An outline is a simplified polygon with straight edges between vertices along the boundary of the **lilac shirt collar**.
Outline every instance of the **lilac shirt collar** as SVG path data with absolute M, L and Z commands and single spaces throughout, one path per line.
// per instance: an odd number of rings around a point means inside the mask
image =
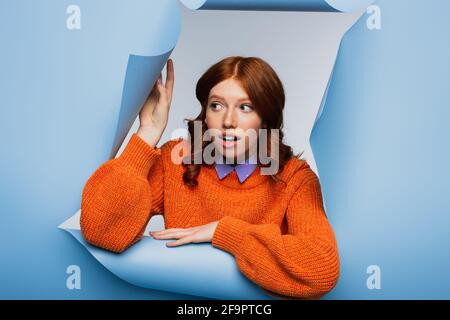
M 249 159 L 245 159 L 244 163 L 234 165 L 223 163 L 216 163 L 215 166 L 216 171 L 220 180 L 224 179 L 227 176 L 234 170 L 235 170 L 239 179 L 240 183 L 242 183 L 255 171 L 257 167 L 256 160 L 256 154 L 253 154 Z

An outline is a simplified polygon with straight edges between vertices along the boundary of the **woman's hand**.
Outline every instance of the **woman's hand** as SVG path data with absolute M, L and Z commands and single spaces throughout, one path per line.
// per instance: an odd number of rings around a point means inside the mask
M 219 222 L 220 221 L 216 221 L 207 224 L 190 228 L 173 228 L 149 233 L 153 238 L 158 240 L 169 239 L 179 239 L 172 242 L 167 243 L 166 246 L 173 247 L 189 243 L 211 242 L 214 233 Z
M 153 147 L 155 147 L 159 141 L 166 127 L 168 119 L 168 115 L 172 98 L 174 82 L 174 73 L 173 60 L 168 58 L 167 65 L 167 73 L 165 86 L 162 82 L 162 73 L 160 74 L 149 95 L 142 107 L 139 114 L 140 126 L 137 133 L 141 138 Z

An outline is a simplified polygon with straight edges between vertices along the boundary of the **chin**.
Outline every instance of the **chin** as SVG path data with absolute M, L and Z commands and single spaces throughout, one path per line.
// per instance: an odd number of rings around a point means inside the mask
M 235 155 L 230 152 L 228 156 L 226 152 L 225 155 L 222 154 L 225 159 L 226 157 L 227 162 L 229 161 L 233 163 L 237 163 L 238 159 L 242 161 L 242 163 L 245 159 L 245 154 Z
M 237 162 L 240 156 L 241 158 L 242 156 L 242 161 L 244 161 L 246 152 L 248 151 L 244 150 L 243 150 L 239 152 L 236 149 L 226 148 L 224 150 L 222 145 L 217 145 L 216 143 L 215 147 L 216 153 L 217 151 L 219 155 L 227 160 L 227 162 L 229 161 L 233 163 Z

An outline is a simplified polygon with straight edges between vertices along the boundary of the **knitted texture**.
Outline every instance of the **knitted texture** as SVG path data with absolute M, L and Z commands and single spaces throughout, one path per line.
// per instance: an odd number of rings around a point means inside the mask
M 183 183 L 182 177 L 184 170 L 183 165 L 172 161 L 172 151 L 183 139 L 166 141 L 160 148 L 151 146 L 134 133 L 120 156 L 103 163 L 89 178 L 83 190 L 81 205 L 81 232 L 88 243 L 119 254 L 141 239 L 150 218 L 157 214 L 163 215 L 166 228 L 186 228 L 219 221 L 211 242 L 212 246 L 228 252 L 234 257 L 239 269 L 244 275 L 269 293 L 288 298 L 319 298 L 333 289 L 338 280 L 340 267 L 337 242 L 324 210 L 321 189 L 318 178 L 304 159 L 290 158 L 279 176 L 287 183 L 275 186 L 268 175 L 262 175 L 259 166 L 245 182 L 241 184 L 235 171 L 220 181 L 212 165 L 203 165 L 198 178 L 198 185 L 191 189 Z

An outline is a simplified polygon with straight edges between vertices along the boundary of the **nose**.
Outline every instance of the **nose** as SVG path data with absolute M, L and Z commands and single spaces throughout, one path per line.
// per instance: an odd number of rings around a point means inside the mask
M 223 123 L 223 127 L 226 128 L 236 128 L 237 124 L 236 114 L 235 113 L 234 108 L 228 108 L 224 116 Z

